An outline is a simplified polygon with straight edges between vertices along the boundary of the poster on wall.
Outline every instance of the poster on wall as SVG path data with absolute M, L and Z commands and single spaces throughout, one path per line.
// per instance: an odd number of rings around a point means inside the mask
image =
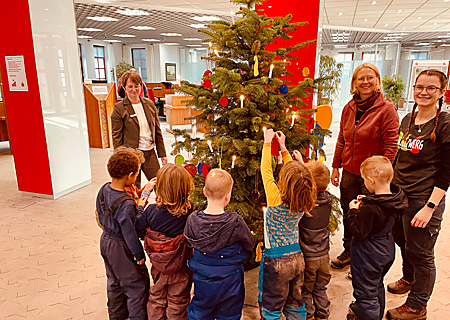
M 412 103 L 414 102 L 413 90 L 413 86 L 415 82 L 416 77 L 418 76 L 421 71 L 429 69 L 436 69 L 441 71 L 445 74 L 448 75 L 449 61 L 447 60 L 413 60 L 411 65 L 411 69 L 409 82 L 408 89 L 408 101 Z
M 25 69 L 24 60 L 24 56 L 5 56 L 6 64 L 6 68 L 9 86 L 9 91 L 28 91 L 28 87 Z

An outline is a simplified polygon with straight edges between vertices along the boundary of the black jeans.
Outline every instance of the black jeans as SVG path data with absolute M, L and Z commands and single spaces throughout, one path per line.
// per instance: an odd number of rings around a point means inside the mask
M 345 251 L 350 252 L 350 247 L 352 235 L 348 219 L 349 203 L 359 195 L 367 195 L 370 193 L 364 185 L 364 181 L 361 176 L 355 175 L 343 169 L 342 174 L 340 185 L 340 199 L 341 205 L 343 212 L 343 225 L 344 229 L 343 240 L 343 244 Z
M 407 298 L 406 305 L 412 308 L 419 309 L 425 309 L 433 290 L 436 277 L 436 271 L 434 253 L 434 249 L 441 226 L 443 215 L 445 208 L 445 196 L 441 201 L 434 212 L 432 217 L 425 228 L 416 228 L 411 226 L 411 221 L 417 212 L 426 204 L 428 198 L 418 198 L 408 198 L 409 205 L 406 212 L 401 219 L 397 219 L 396 223 L 393 230 L 395 241 L 401 250 L 403 262 L 403 276 L 405 280 L 412 283 L 412 288 Z
M 141 172 L 144 172 L 145 176 L 149 182 L 152 178 L 156 177 L 157 171 L 159 170 L 160 166 L 155 150 L 156 149 L 154 149 L 147 151 L 143 151 L 145 161 L 141 166 L 141 168 L 135 183 L 138 189 L 142 188 L 141 187 Z

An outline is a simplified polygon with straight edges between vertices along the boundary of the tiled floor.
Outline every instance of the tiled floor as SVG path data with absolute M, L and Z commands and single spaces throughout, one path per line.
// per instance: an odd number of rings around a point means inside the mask
M 85 187 L 56 200 L 43 199 L 21 194 L 17 189 L 14 170 L 13 157 L 9 155 L 7 143 L 0 143 L 0 315 L 0 319 L 107 319 L 106 302 L 106 281 L 103 263 L 99 253 L 99 239 L 101 232 L 96 224 L 94 214 L 94 202 L 99 187 L 109 179 L 105 166 L 111 150 L 91 149 L 92 183 Z M 450 271 L 447 267 L 450 262 L 450 252 L 446 247 L 450 240 L 449 222 L 445 220 L 436 248 L 438 274 L 436 286 L 429 305 L 429 319 L 443 320 L 450 316 Z M 348 269 L 334 272 L 328 291 L 332 303 L 330 320 L 341 320 L 345 318 L 347 307 L 352 298 L 351 281 L 346 278 Z M 258 269 L 246 273 L 246 298 L 243 319 L 259 319 L 257 305 L 257 281 Z M 332 239 L 331 257 L 337 256 L 341 249 L 341 235 L 339 231 Z M 386 282 L 396 280 L 400 275 L 400 262 L 398 258 L 386 278 Z M 405 296 L 395 296 L 387 293 L 387 307 L 393 307 L 403 303 Z M 334 149 L 333 138 L 325 147 L 329 164 Z M 165 133 L 167 150 L 171 150 L 172 136 Z M 338 193 L 337 188 L 330 188 L 333 193 Z M 337 129 L 335 124 L 332 129 L 335 133 Z M 163 123 L 164 132 L 167 125 Z

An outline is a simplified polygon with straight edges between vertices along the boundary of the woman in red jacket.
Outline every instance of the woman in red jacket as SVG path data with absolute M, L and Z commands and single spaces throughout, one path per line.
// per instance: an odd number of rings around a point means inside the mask
M 351 86 L 351 92 L 353 99 L 343 108 L 340 124 L 340 128 L 332 165 L 333 169 L 331 181 L 334 186 L 340 186 L 341 202 L 343 213 L 344 235 L 343 240 L 344 250 L 337 258 L 332 260 L 331 266 L 338 269 L 350 264 L 350 244 L 352 236 L 348 221 L 349 202 L 361 194 L 369 194 L 368 190 L 364 187 L 364 182 L 360 175 L 360 165 L 365 159 L 375 155 L 381 155 L 386 157 L 393 163 L 397 152 L 397 144 L 399 137 L 399 118 L 395 106 L 382 96 L 381 77 L 378 69 L 373 63 L 363 63 L 356 68 L 353 74 Z M 339 168 L 343 168 L 341 180 L 340 177 Z

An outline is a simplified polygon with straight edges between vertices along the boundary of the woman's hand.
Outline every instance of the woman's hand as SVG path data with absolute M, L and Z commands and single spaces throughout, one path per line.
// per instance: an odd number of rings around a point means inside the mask
M 281 153 L 282 152 L 287 150 L 285 145 L 285 141 L 286 137 L 284 133 L 281 131 L 277 131 L 276 134 L 276 136 L 278 140 L 280 148 Z
M 300 151 L 296 150 L 294 150 L 293 153 L 294 158 L 301 163 L 304 164 L 303 157 Z
M 264 143 L 271 143 L 273 138 L 275 134 L 273 130 L 274 129 L 269 129 L 265 131 L 264 138 Z
M 433 214 L 434 210 L 426 206 L 425 206 L 420 210 L 418 211 L 411 221 L 411 226 L 414 227 L 421 228 L 425 228 L 430 220 Z
M 331 183 L 336 187 L 340 186 L 339 185 L 339 182 L 340 178 L 339 169 L 335 168 L 334 167 L 332 172 L 331 179 Z
M 162 165 L 163 166 L 168 163 L 168 158 L 166 157 L 161 157 L 161 161 Z

